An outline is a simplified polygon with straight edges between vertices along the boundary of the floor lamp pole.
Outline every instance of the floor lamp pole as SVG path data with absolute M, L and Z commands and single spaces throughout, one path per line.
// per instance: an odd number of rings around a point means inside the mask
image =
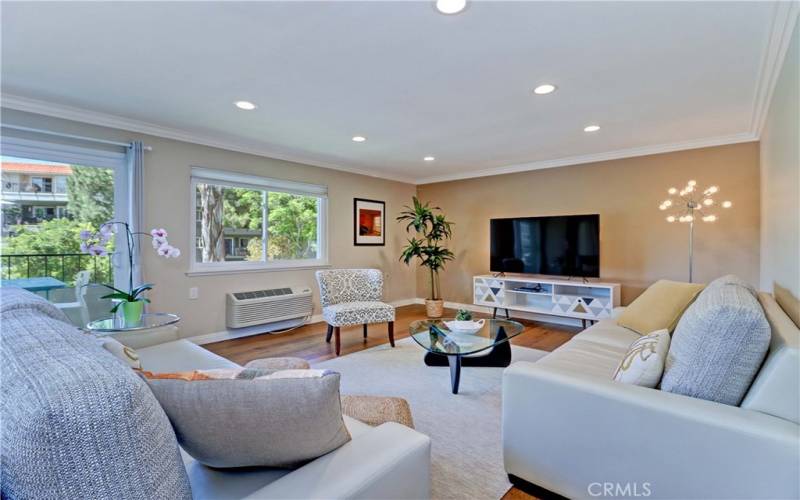
M 693 233 L 694 221 L 692 220 L 689 224 L 689 283 L 692 283 L 693 277 Z
M 701 192 L 696 189 L 697 181 L 690 180 L 685 188 L 679 191 L 678 188 L 672 187 L 667 190 L 670 197 L 659 205 L 661 211 L 671 210 L 675 211 L 666 217 L 667 222 L 672 223 L 677 222 L 689 224 L 688 257 L 689 282 L 693 283 L 693 245 L 695 214 L 697 212 L 702 221 L 711 223 L 719 219 L 717 215 L 706 212 L 716 205 L 712 196 L 719 192 L 719 187 L 711 186 Z M 733 206 L 732 202 L 726 200 L 721 203 L 722 209 L 728 209 Z

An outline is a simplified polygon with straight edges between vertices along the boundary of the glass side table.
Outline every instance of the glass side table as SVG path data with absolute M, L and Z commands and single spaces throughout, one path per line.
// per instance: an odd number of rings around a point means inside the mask
M 140 322 L 133 324 L 126 324 L 123 318 L 119 317 L 115 317 L 96 320 L 87 324 L 87 330 L 97 336 L 103 336 L 112 335 L 118 333 L 153 329 L 177 323 L 181 319 L 178 315 L 169 313 L 144 313 Z

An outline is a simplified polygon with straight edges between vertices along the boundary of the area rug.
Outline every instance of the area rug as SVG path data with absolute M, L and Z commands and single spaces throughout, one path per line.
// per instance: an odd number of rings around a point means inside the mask
M 342 394 L 353 394 L 395 396 L 405 398 L 410 404 L 416 429 L 432 439 L 432 496 L 436 499 L 500 499 L 510 487 L 503 465 L 501 438 L 501 381 L 503 368 L 462 367 L 459 395 L 451 394 L 449 367 L 429 367 L 423 364 L 424 350 L 411 339 L 407 338 L 397 342 L 394 349 L 387 344 L 316 364 L 312 367 L 331 369 L 341 373 Z M 512 361 L 536 361 L 548 353 L 534 349 L 512 346 Z

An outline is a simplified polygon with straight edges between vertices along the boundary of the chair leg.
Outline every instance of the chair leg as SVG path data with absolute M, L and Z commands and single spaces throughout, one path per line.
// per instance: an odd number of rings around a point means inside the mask
M 326 342 L 330 344 L 331 340 L 333 332 L 333 326 L 329 324 L 328 323 L 326 337 Z
M 340 327 L 336 326 L 334 328 L 335 346 L 335 350 L 336 356 L 340 356 Z
M 368 328 L 367 324 L 365 323 L 363 326 L 363 336 L 365 339 L 367 338 Z
M 395 322 L 392 321 L 388 322 L 388 334 L 391 347 L 395 347 L 394 336 L 394 323 Z

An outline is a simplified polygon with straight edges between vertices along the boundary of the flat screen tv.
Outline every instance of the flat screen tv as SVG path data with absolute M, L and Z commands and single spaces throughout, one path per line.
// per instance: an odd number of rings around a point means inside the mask
M 574 277 L 599 277 L 599 214 L 583 215 L 490 219 L 490 268 L 492 272 L 524 273 Z

